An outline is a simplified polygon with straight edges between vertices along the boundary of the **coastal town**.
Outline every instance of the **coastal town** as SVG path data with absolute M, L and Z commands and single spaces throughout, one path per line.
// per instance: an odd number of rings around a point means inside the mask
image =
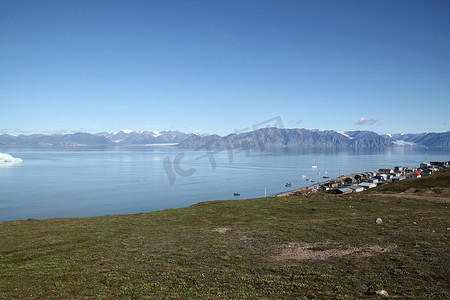
M 305 195 L 320 191 L 325 191 L 331 194 L 343 194 L 356 193 L 379 186 L 397 181 L 405 180 L 407 178 L 421 178 L 419 177 L 430 175 L 440 170 L 450 168 L 450 161 L 445 161 L 443 162 L 423 162 L 417 168 L 413 168 L 401 166 L 396 166 L 392 168 L 380 169 L 377 171 L 360 173 L 356 173 L 349 175 L 342 175 L 337 178 L 331 179 L 308 186 L 285 192 L 274 195 L 278 197 L 293 195 Z

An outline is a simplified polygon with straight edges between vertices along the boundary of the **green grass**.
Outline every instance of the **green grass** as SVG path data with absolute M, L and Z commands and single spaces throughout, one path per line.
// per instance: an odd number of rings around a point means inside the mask
M 226 299 L 233 298 L 311 298 L 328 299 L 383 298 L 374 294 L 377 289 L 387 290 L 391 298 L 450 299 L 449 216 L 448 203 L 442 202 L 374 195 L 365 193 L 337 196 L 318 193 L 313 195 L 247 200 L 205 202 L 184 209 L 167 210 L 144 214 L 72 219 L 31 220 L 0 223 L 0 299 L 15 298 L 91 299 L 194 298 Z M 279 259 L 280 253 L 290 245 L 294 248 L 301 244 L 312 245 L 308 250 L 318 254 L 337 249 L 381 247 L 392 250 L 365 256 L 357 253 L 320 260 Z M 449 171 L 423 178 L 425 183 L 410 180 L 391 184 L 390 192 L 407 189 L 412 186 L 450 188 Z M 382 226 L 373 223 L 378 216 L 384 220 Z

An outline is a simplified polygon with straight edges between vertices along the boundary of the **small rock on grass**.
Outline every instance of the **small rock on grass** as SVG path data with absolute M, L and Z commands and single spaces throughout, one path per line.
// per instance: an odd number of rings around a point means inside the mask
M 384 296 L 389 297 L 389 295 L 387 291 L 385 290 L 377 290 L 376 293 L 377 295 L 381 295 Z
M 375 222 L 377 225 L 381 225 L 383 222 L 381 218 L 377 218 L 375 221 Z

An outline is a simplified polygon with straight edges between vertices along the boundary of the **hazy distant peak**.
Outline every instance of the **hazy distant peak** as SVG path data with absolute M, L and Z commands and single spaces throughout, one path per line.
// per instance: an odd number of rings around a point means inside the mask
M 94 135 L 101 136 L 107 136 L 113 134 L 111 132 L 105 131 L 103 132 L 94 133 L 96 134 Z
M 131 130 L 121 130 L 119 131 L 114 133 L 114 135 L 116 135 L 122 133 L 128 134 L 134 132 Z
M 153 136 L 156 137 L 161 135 L 161 133 L 157 131 L 152 131 L 147 130 L 143 131 L 140 131 L 135 133 L 142 134 L 148 134 Z

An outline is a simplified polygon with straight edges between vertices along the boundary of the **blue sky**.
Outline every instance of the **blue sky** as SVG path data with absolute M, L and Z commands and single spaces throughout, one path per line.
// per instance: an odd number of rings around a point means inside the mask
M 130 130 L 167 130 L 227 134 L 279 116 L 287 128 L 350 130 L 370 130 L 382 133 L 441 131 L 450 131 L 450 1 L 263 1 L 215 1 L 211 0 L 119 1 L 43 1 L 0 0 L 0 102 L 1 106 L 0 133 L 27 133 L 85 131 L 90 132 Z

